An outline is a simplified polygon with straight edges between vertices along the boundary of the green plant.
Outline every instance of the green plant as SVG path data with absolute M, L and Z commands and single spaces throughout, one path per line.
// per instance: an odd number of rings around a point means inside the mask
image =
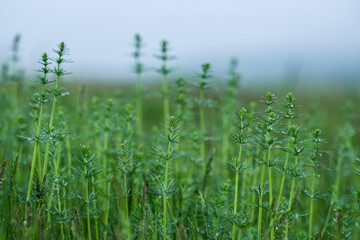
M 201 79 L 201 80 L 198 87 L 199 87 L 199 97 L 200 117 L 200 158 L 203 164 L 203 171 L 205 174 L 206 168 L 206 163 L 205 142 L 206 135 L 205 116 L 205 108 L 206 104 L 205 97 L 205 89 L 208 88 L 208 79 L 211 78 L 210 71 L 210 63 L 206 63 L 202 65 L 202 73 L 198 74 Z
M 238 202 L 239 176 L 245 169 L 245 167 L 244 167 L 246 163 L 247 162 L 242 160 L 243 147 L 247 142 L 248 137 L 245 132 L 247 128 L 247 119 L 248 115 L 246 109 L 242 107 L 241 112 L 236 114 L 237 121 L 236 125 L 235 125 L 239 132 L 235 135 L 233 135 L 234 140 L 240 145 L 239 149 L 239 153 L 237 158 L 233 158 L 232 160 L 228 162 L 229 169 L 235 173 L 235 190 L 234 199 L 233 216 L 232 239 L 234 240 L 236 237 L 236 224 L 235 224 L 237 213 L 238 215 L 237 208 Z
M 136 34 L 135 37 L 135 50 L 133 54 L 133 55 L 135 62 L 133 69 L 136 75 L 136 101 L 137 121 L 137 133 L 138 137 L 141 135 L 142 131 L 143 120 L 142 119 L 142 113 L 143 109 L 142 104 L 142 94 L 143 90 L 142 89 L 141 76 L 144 71 L 144 65 L 141 61 L 140 59 L 141 55 L 141 50 L 143 45 L 142 40 L 140 34 Z
M 173 70 L 168 67 L 168 61 L 169 61 L 175 58 L 174 57 L 168 55 L 168 51 L 169 51 L 168 47 L 168 43 L 166 40 L 162 40 L 164 41 L 161 41 L 160 46 L 161 55 L 157 55 L 156 57 L 162 61 L 162 65 L 160 69 L 156 70 L 161 74 L 162 74 L 162 84 L 163 104 L 163 109 L 164 123 L 167 127 L 169 123 L 170 106 L 169 99 L 168 76 L 172 71 Z
M 87 230 L 88 237 L 90 240 L 92 235 L 91 232 L 91 227 L 90 208 L 90 204 L 96 200 L 96 192 L 91 191 L 89 194 L 89 184 L 91 183 L 91 179 L 96 175 L 103 171 L 99 169 L 92 163 L 96 160 L 96 156 L 93 152 L 92 148 L 88 145 L 80 145 L 80 148 L 76 154 L 75 152 L 75 156 L 80 166 L 73 168 L 73 171 L 84 180 L 85 188 L 85 199 L 79 195 L 77 196 L 85 203 L 86 207 Z
M 67 92 L 60 88 L 60 81 L 61 77 L 68 73 L 62 68 L 62 64 L 69 62 L 69 61 L 64 58 L 65 56 L 69 54 L 69 50 L 66 46 L 64 42 L 62 42 L 58 45 L 58 49 L 53 51 L 57 54 L 57 58 L 53 60 L 55 65 L 54 70 L 53 68 L 52 73 L 54 73 L 56 77 L 55 85 L 53 89 L 51 91 L 52 96 L 53 96 L 51 113 L 48 128 L 48 137 L 50 140 L 55 129 L 53 129 L 53 124 L 54 124 L 56 108 L 59 96 L 60 97 L 68 94 Z M 43 179 L 44 178 L 47 172 L 49 156 L 50 145 L 51 141 L 47 140 L 46 148 L 44 158 L 44 162 L 43 171 L 41 175 Z
M 169 196 L 174 184 L 173 180 L 168 182 L 169 162 L 174 156 L 174 149 L 173 145 L 178 142 L 176 141 L 180 136 L 178 132 L 179 128 L 177 125 L 178 119 L 173 116 L 169 116 L 169 125 L 165 126 L 167 130 L 167 135 L 161 135 L 167 142 L 167 149 L 165 150 L 161 148 L 159 149 L 154 148 L 156 154 L 161 160 L 165 162 L 165 168 L 164 181 L 161 181 L 160 183 L 163 194 L 163 239 L 167 239 L 167 199 Z

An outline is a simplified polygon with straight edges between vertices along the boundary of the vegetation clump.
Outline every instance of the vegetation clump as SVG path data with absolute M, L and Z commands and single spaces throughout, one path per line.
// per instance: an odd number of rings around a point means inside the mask
M 153 85 L 163 90 L 160 101 L 144 81 L 143 39 L 138 33 L 135 37 L 134 64 L 135 82 L 132 87 L 122 88 L 122 92 L 102 86 L 87 84 L 78 91 L 78 84 L 70 83 L 66 65 L 70 51 L 62 41 L 53 52 L 53 57 L 44 52 L 39 61 L 38 79 L 28 82 L 17 72 L 20 36 L 15 38 L 11 61 L 4 64 L 0 85 L 0 190 L 0 239 L 239 239 L 360 239 L 360 209 L 358 113 L 351 100 L 345 103 L 339 101 L 328 110 L 313 96 L 310 103 L 302 93 L 269 92 L 258 102 L 259 89 L 252 94 L 239 87 L 240 75 L 237 71 L 237 59 L 231 60 L 226 84 L 218 84 L 210 63 L 203 64 L 194 78 L 179 76 L 168 66 L 173 57 L 169 55 L 169 43 L 165 40 L 160 43 L 160 67 L 157 71 L 161 79 Z M 71 89 L 71 94 L 65 90 L 65 86 Z

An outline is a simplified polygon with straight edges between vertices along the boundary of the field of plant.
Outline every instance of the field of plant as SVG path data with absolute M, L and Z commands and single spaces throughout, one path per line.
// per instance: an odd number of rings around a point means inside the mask
M 151 83 L 142 81 L 147 69 L 142 61 L 142 38 L 136 34 L 134 41 L 133 60 L 134 84 L 114 83 L 110 84 L 76 83 L 66 69 L 71 63 L 70 49 L 62 42 L 48 53 L 38 54 L 38 78 L 32 80 L 22 75 L 17 61 L 19 38 L 15 38 L 10 62 L 3 64 L 0 86 L 0 239 L 310 239 L 360 239 L 360 208 L 359 111 L 356 105 L 360 100 L 355 89 L 324 89 L 320 87 L 309 90 L 284 86 L 270 93 L 265 85 L 244 89 L 236 58 L 230 61 L 228 76 L 220 81 L 214 81 L 211 63 L 195 66 L 196 77 L 189 79 L 181 77 L 181 72 L 172 70 L 172 57 L 167 40 L 161 42 L 158 57 L 158 78 Z

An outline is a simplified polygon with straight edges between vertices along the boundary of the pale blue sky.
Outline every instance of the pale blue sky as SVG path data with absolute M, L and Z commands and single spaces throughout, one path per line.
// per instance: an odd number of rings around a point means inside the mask
M 61 1 L 39 0 L 24 1 L 18 0 L 0 0 L 0 63 L 9 57 L 12 39 L 17 32 L 21 33 L 21 64 L 26 67 L 28 73 L 37 66 L 36 61 L 44 51 L 50 52 L 60 41 L 65 41 L 71 50 L 71 58 L 75 62 L 69 66 L 75 77 L 98 78 L 117 78 L 121 76 L 130 77 L 129 65 L 133 62 L 129 55 L 132 51 L 133 35 L 138 32 L 142 35 L 146 45 L 144 63 L 150 67 L 158 65 L 158 61 L 153 58 L 153 54 L 157 53 L 159 42 L 166 38 L 170 43 L 173 53 L 177 58 L 173 65 L 190 74 L 199 69 L 201 64 L 208 61 L 212 63 L 214 68 L 214 76 L 224 74 L 231 55 L 239 58 L 244 79 L 248 81 L 255 78 L 281 78 L 289 61 L 300 62 L 302 77 L 340 77 L 360 73 L 360 1 L 315 0 L 290 1 L 286 0 L 258 1 L 223 0 L 149 0 L 145 1 L 133 0 L 104 1 L 66 0 Z

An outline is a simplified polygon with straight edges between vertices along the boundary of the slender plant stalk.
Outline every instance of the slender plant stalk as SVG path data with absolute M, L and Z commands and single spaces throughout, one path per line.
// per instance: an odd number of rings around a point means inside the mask
M 46 144 L 46 146 L 44 158 L 44 164 L 43 169 L 42 178 L 44 178 L 47 172 L 48 162 L 49 158 L 50 142 L 49 140 Z M 54 121 L 55 117 L 55 111 L 57 102 L 56 99 L 53 101 L 52 108 L 49 125 L 49 132 L 50 132 L 53 126 Z M 58 89 L 59 85 L 59 81 L 60 77 L 57 77 L 55 89 Z
M 45 86 L 47 82 L 47 75 L 48 71 L 49 71 L 47 67 L 48 65 L 48 58 L 46 53 L 44 53 L 43 56 L 42 60 L 44 66 L 42 70 L 44 74 L 45 75 L 41 78 L 42 84 L 41 97 L 40 106 L 40 110 L 38 118 L 38 122 L 36 132 L 36 136 L 37 140 L 35 142 L 33 152 L 32 160 L 31 164 L 30 177 L 27 194 L 25 208 L 25 219 L 27 218 L 28 212 L 28 204 L 30 204 L 31 193 L 33 181 L 33 176 L 34 178 L 36 160 L 39 149 L 40 132 L 42 124 L 43 110 L 43 98 L 45 95 Z
M 279 208 L 281 201 L 282 196 L 285 184 L 285 179 L 286 175 L 285 170 L 282 175 L 280 190 L 279 192 L 277 204 L 277 208 Z M 290 150 L 291 136 L 289 136 L 287 140 L 286 154 L 285 158 L 284 169 L 286 169 L 288 164 L 289 154 Z M 291 121 L 289 118 L 288 123 L 288 129 L 289 131 L 291 125 Z
M 206 170 L 206 163 L 205 146 L 205 125 L 204 106 L 205 101 L 204 96 L 204 89 L 202 88 L 200 88 L 200 156 L 203 163 L 203 172 L 207 171 Z
M 136 74 L 136 105 L 137 119 L 137 123 L 136 121 L 137 127 L 136 132 L 138 137 L 140 137 L 142 133 L 142 127 L 143 123 L 142 116 L 142 91 L 141 75 L 143 71 L 143 65 L 140 61 L 142 42 L 141 35 L 137 34 L 135 36 L 135 51 L 133 55 L 135 59 L 135 65 L 134 69 Z
M 111 188 L 110 190 L 111 185 L 111 181 L 109 181 L 106 183 L 106 187 L 105 187 L 108 200 L 106 198 L 104 224 L 105 228 L 104 233 L 104 240 L 108 239 L 107 238 L 107 233 L 109 217 L 109 213 L 110 209 L 109 210 L 110 204 L 110 200 Z M 104 172 L 106 176 L 109 172 L 108 170 L 107 159 L 106 155 L 108 150 L 108 131 L 105 131 L 104 136 L 104 145 L 103 149 L 104 153 L 103 160 L 104 158 L 104 167 L 105 171 Z M 105 120 L 108 121 L 108 120 L 109 119 Z
M 268 168 L 268 173 L 269 189 L 269 205 L 271 208 L 273 200 L 273 196 L 272 179 L 272 167 L 270 166 Z M 270 164 L 271 158 L 271 148 L 268 149 L 267 158 L 267 162 L 269 166 Z
M 169 115 L 169 111 L 170 113 L 169 106 L 169 96 L 168 83 L 167 76 L 165 73 L 163 76 L 163 96 L 164 100 L 163 100 L 164 118 L 164 123 L 167 127 L 169 124 L 169 119 L 168 121 Z
M 58 155 L 55 162 L 54 167 L 55 178 L 59 179 L 58 178 L 58 173 L 60 162 L 62 146 L 62 144 L 60 141 L 58 148 Z M 60 187 L 56 187 L 58 188 L 56 189 L 58 197 L 57 196 L 58 210 L 62 215 L 62 207 L 60 193 Z M 64 234 L 64 230 L 63 221 L 61 221 L 60 225 L 61 235 L 61 239 L 64 240 L 65 238 Z M 59 184 L 61 184 L 60 182 Z
M 128 197 L 127 195 L 128 191 L 127 184 L 127 177 L 125 173 L 124 176 L 124 190 L 126 195 L 125 198 L 125 214 L 126 220 L 127 236 L 129 237 L 131 236 L 130 227 L 129 209 Z
M 222 147 L 223 160 L 225 163 L 228 159 L 229 147 L 229 130 L 230 130 L 229 118 L 228 114 L 225 113 L 223 116 L 223 123 L 222 125 L 224 129 L 222 138 L 223 140 L 223 149 Z
M 261 172 L 260 187 L 259 205 L 258 222 L 258 239 L 261 239 L 262 219 L 262 210 L 263 192 L 264 181 L 265 171 L 265 165 L 264 165 L 266 161 L 267 155 L 267 151 L 268 150 L 264 149 L 263 158 L 263 163 Z
M 311 179 L 312 180 L 311 187 L 311 196 L 312 196 L 310 204 L 309 219 L 309 239 L 313 238 L 312 237 L 312 235 L 313 229 L 312 231 L 313 226 L 313 222 L 314 208 L 314 200 L 315 188 L 315 175 L 316 173 L 314 168 L 313 171 L 313 175 Z
M 253 170 L 253 175 L 252 182 L 252 186 L 255 186 L 258 180 L 258 167 L 254 158 L 252 162 Z M 254 223 L 255 223 L 255 204 L 252 204 L 251 215 L 251 222 Z M 260 147 L 258 147 L 256 148 L 256 152 L 255 154 L 257 157 L 260 156 Z M 255 203 L 256 201 L 256 196 L 254 193 L 252 196 L 252 203 Z
M 241 173 L 237 172 L 236 172 L 235 185 L 234 206 L 233 209 L 233 213 L 234 217 L 232 229 L 232 240 L 235 240 L 236 234 L 236 233 L 235 217 L 237 213 L 237 209 L 238 191 L 239 174 Z M 242 150 L 243 144 L 240 144 L 239 154 L 238 158 L 238 162 L 242 162 L 241 161 Z
M 205 125 L 205 116 L 204 112 L 205 102 L 205 95 L 204 90 L 207 85 L 207 80 L 211 77 L 209 74 L 210 69 L 210 65 L 211 64 L 207 63 L 202 65 L 202 69 L 201 80 L 199 88 L 199 94 L 200 114 L 200 157 L 203 164 L 203 173 L 205 174 L 206 170 L 206 166 L 207 162 L 206 163 L 205 144 L 205 138 L 206 134 Z
M 59 50 L 55 51 L 58 55 L 58 58 L 56 59 L 57 65 L 54 70 L 54 72 L 57 76 L 54 89 L 54 97 L 50 118 L 48 132 L 49 130 L 49 139 L 51 136 L 51 134 L 54 122 L 55 117 L 56 107 L 58 99 L 58 94 L 60 81 L 60 77 L 65 74 L 64 70 L 62 69 L 61 68 L 61 64 L 65 61 L 63 57 L 67 52 L 64 42 L 63 42 L 59 44 Z M 50 145 L 50 141 L 48 141 L 46 145 L 45 153 L 44 158 L 44 164 L 42 176 L 43 180 L 47 172 L 49 156 Z
M 292 205 L 294 198 L 296 182 L 296 178 L 293 176 L 292 178 L 290 194 L 289 198 L 288 209 L 287 209 L 289 213 L 292 209 Z M 289 221 L 286 221 L 285 234 L 286 239 L 288 237 L 289 229 Z M 298 156 L 295 156 L 295 166 L 299 165 L 298 164 Z
M 137 119 L 137 132 L 138 138 L 142 133 L 142 121 L 143 123 L 142 116 L 142 92 L 141 77 L 141 73 L 137 73 L 136 82 L 136 99 Z
M 166 226 L 167 218 L 167 192 L 168 176 L 169 160 L 166 160 L 165 172 L 164 183 L 164 189 L 163 206 L 163 239 L 166 240 L 167 238 Z M 167 155 L 169 155 L 171 151 L 171 143 L 169 140 L 168 144 Z M 172 134 L 170 132 L 170 139 Z
M 87 219 L 87 225 L 88 239 L 92 240 L 91 239 L 91 233 L 90 216 L 89 199 L 89 194 L 88 183 L 88 179 L 86 179 L 85 182 L 85 199 L 86 203 Z M 84 171 L 86 174 L 88 170 L 87 169 L 86 165 L 84 165 Z
M 99 238 L 98 223 L 98 217 L 95 217 L 94 221 L 95 225 L 95 239 L 98 240 Z M 92 183 L 92 192 L 95 192 L 96 191 L 95 186 L 95 178 L 93 175 L 91 179 Z M 95 200 L 93 203 L 93 208 L 95 212 L 97 209 L 97 204 Z M 92 167 L 92 164 L 89 166 Z

